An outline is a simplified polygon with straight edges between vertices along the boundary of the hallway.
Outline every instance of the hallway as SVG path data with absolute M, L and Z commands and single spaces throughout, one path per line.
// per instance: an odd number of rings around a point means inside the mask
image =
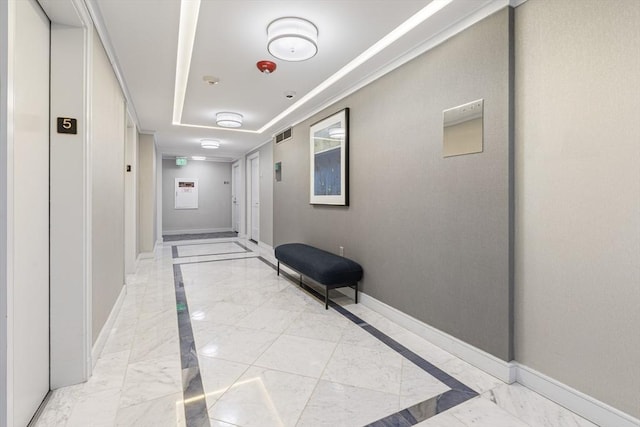
M 520 427 L 557 426 L 595 426 L 585 420 L 517 384 L 506 385 L 346 297 L 334 294 L 335 305 L 326 312 L 322 302 L 287 278 L 277 276 L 270 258 L 249 242 L 235 238 L 164 243 L 154 259 L 141 260 L 136 273 L 128 278 L 127 293 L 106 345 L 88 383 L 55 390 L 35 426 L 259 426 L 338 426 L 387 425 Z

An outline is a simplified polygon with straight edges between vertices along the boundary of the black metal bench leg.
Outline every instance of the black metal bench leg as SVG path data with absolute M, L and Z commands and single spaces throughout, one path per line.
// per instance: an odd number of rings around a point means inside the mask
M 356 282 L 355 285 L 355 302 L 357 305 L 358 301 L 358 282 Z
M 325 309 L 328 310 L 329 294 L 329 288 L 327 285 L 325 288 Z
M 280 261 L 278 261 L 277 266 L 277 274 L 279 277 L 280 273 Z

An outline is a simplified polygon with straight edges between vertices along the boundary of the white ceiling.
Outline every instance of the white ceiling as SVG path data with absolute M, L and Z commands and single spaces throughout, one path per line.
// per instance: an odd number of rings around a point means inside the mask
M 239 112 L 244 116 L 243 130 L 258 130 L 364 51 L 431 2 L 426 0 L 201 0 L 181 123 L 203 126 L 215 126 L 215 113 L 223 111 Z M 120 71 L 141 131 L 155 133 L 157 144 L 163 155 L 204 155 L 215 160 L 232 161 L 271 139 L 274 134 L 300 121 L 376 76 L 398 64 L 398 59 L 439 37 L 458 21 L 478 19 L 488 8 L 505 5 L 507 0 L 456 0 L 342 79 L 261 133 L 252 133 L 172 125 L 180 8 L 180 0 L 91 0 L 92 9 L 107 48 Z M 319 28 L 318 54 L 310 60 L 302 62 L 285 62 L 271 57 L 266 48 L 266 27 L 272 20 L 286 16 L 298 16 L 311 21 Z M 255 65 L 260 60 L 276 61 L 277 69 L 271 76 L 260 73 Z M 220 139 L 222 146 L 217 150 L 204 150 L 199 145 L 202 138 Z M 206 74 L 220 78 L 219 85 L 209 86 L 202 80 Z M 283 94 L 288 91 L 296 91 L 296 97 L 288 100 Z

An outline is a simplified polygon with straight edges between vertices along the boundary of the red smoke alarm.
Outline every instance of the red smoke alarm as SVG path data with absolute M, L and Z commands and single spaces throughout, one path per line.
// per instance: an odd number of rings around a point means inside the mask
M 274 62 L 266 60 L 262 60 L 264 61 L 258 61 L 256 65 L 257 65 L 257 67 L 261 72 L 266 74 L 270 74 L 274 72 L 276 68 L 276 64 Z

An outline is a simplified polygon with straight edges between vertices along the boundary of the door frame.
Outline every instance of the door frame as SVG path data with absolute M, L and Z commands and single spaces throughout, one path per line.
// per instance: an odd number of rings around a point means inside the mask
M 246 226 L 246 212 L 245 205 L 246 207 L 245 198 L 245 173 L 244 171 L 245 163 L 242 158 L 232 163 L 232 172 L 231 177 L 232 181 L 232 185 L 236 186 L 237 190 L 237 194 L 239 215 L 239 224 L 238 237 L 243 238 L 247 237 Z M 235 167 L 239 168 L 239 180 L 236 184 L 233 171 Z M 233 214 L 233 207 L 232 209 L 232 216 Z M 233 224 L 231 226 L 233 229 Z M 233 216 L 232 221 L 233 223 Z
M 256 159 L 259 161 L 259 151 L 258 151 L 246 157 L 246 178 L 247 182 L 246 187 L 246 207 L 247 205 L 246 213 L 247 211 L 246 220 L 246 233 L 247 239 L 252 239 L 252 195 L 253 178 L 252 173 L 252 161 Z M 258 192 L 259 190 L 259 182 L 258 184 Z M 257 241 L 259 244 L 259 236 Z M 258 173 L 258 179 L 259 177 L 259 171 Z M 258 165 L 259 168 L 259 162 Z
M 231 227 L 232 231 L 236 231 L 240 235 L 241 224 L 240 207 L 241 203 L 240 194 L 240 190 L 241 170 L 239 161 L 232 164 L 231 171 L 232 198 L 231 205 L 232 209 L 231 214 Z M 236 228 L 236 223 L 235 221 L 236 215 L 238 216 L 237 229 Z M 237 178 L 236 178 L 236 169 L 237 171 Z
M 0 257 L 0 414 L 4 414 L 0 419 L 0 425 L 13 425 L 13 363 L 8 351 L 13 345 L 13 254 L 8 249 L 13 246 L 13 189 L 13 171 L 11 155 L 14 142 L 13 124 L 14 120 L 13 109 L 7 107 L 13 104 L 13 88 L 15 5 L 12 1 L 0 2 L 0 31 L 4 34 L 0 39 L 0 53 L 2 69 L 0 69 L 0 176 L 7 179 L 0 179 L 0 237 L 0 253 L 7 255 Z

